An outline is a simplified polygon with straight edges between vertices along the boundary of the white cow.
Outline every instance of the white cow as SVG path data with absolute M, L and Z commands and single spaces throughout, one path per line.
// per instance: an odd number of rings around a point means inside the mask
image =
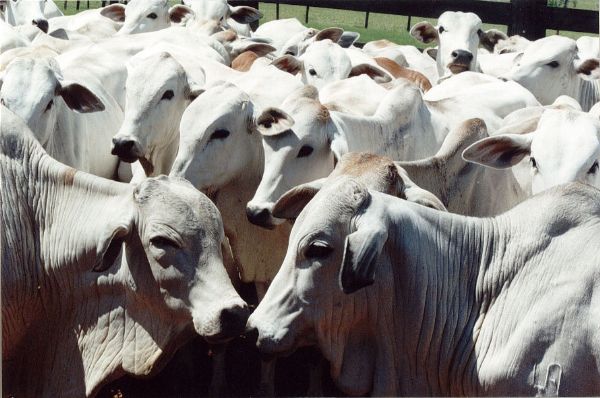
M 296 57 L 292 55 L 285 55 L 274 60 L 272 64 L 277 67 L 294 75 L 298 74 L 302 82 L 316 87 L 319 89 L 329 83 L 361 74 L 367 74 L 379 82 L 386 82 L 390 80 L 390 76 L 373 62 L 373 64 L 365 63 L 353 65 L 352 60 L 347 51 L 340 46 L 329 39 L 324 39 L 315 42 L 308 47 L 303 55 Z
M 545 109 L 540 117 L 536 109 L 532 109 L 533 117 L 540 120 L 534 131 L 524 134 L 519 131 L 511 132 L 508 128 L 503 129 L 503 133 L 474 143 L 464 151 L 463 157 L 468 161 L 495 168 L 508 168 L 517 164 L 528 157 L 530 168 L 531 189 L 534 194 L 560 184 L 577 181 L 587 183 L 600 189 L 600 174 L 599 170 L 600 154 L 600 119 L 589 114 L 566 106 L 562 109 Z
M 1 191 L 3 232 L 1 236 L 2 282 L 2 340 L 3 394 L 18 396 L 94 396 L 105 383 L 127 374 L 146 377 L 158 372 L 176 350 L 196 333 L 213 342 L 228 340 L 242 333 L 249 310 L 233 288 L 223 266 L 220 246 L 225 235 L 218 211 L 210 201 L 184 180 L 162 177 L 145 180 L 137 186 L 113 182 L 84 173 L 59 163 L 46 154 L 19 118 L 2 106 L 0 142 L 0 165 L 3 187 Z
M 57 7 L 52 0 L 2 0 L 1 2 L 4 6 L 6 10 L 5 16 L 6 22 L 14 26 L 21 25 L 34 25 L 44 32 L 48 32 L 48 18 L 63 16 L 62 12 Z
M 123 25 L 117 33 L 117 35 L 125 35 L 156 31 L 171 27 L 171 23 L 179 23 L 193 17 L 193 12 L 189 7 L 179 4 L 169 8 L 168 0 L 130 0 L 125 9 L 125 19 Z
M 480 45 L 491 51 L 498 40 L 507 38 L 506 34 L 494 29 L 483 31 L 481 19 L 475 13 L 469 13 L 446 11 L 439 17 L 437 27 L 426 21 L 418 23 L 411 29 L 410 34 L 416 39 L 425 43 L 438 42 L 438 47 L 435 56 L 437 64 L 438 74 L 441 79 L 469 70 L 478 71 L 477 50 Z
M 22 35 L 14 29 L 11 25 L 0 19 L 0 55 L 11 49 L 18 48 L 26 47 L 30 44 L 30 40 L 26 37 Z
M 566 37 L 556 36 L 550 36 L 532 42 L 524 51 L 515 58 L 513 67 L 503 78 L 510 80 L 514 80 L 532 92 L 543 105 L 550 105 L 561 95 L 567 95 L 576 99 L 581 105 L 584 111 L 588 111 L 596 102 L 600 101 L 600 86 L 597 80 L 600 76 L 600 61 L 598 54 L 585 58 L 581 58 L 575 40 Z
M 184 0 L 184 4 L 188 5 L 194 12 L 195 23 L 202 24 L 211 21 L 216 23 L 220 28 L 227 29 L 233 29 L 236 33 L 250 38 L 252 31 L 249 24 L 257 21 L 262 17 L 262 13 L 253 7 L 245 6 L 239 6 L 233 7 L 228 4 L 226 0 Z
M 278 216 L 296 219 L 285 259 L 268 292 L 248 321 L 248 327 L 258 329 L 258 349 L 265 355 L 287 355 L 300 346 L 317 344 L 330 363 L 330 373 L 337 386 L 346 394 L 360 396 L 453 396 L 600 395 L 600 374 L 595 364 L 600 360 L 600 345 L 596 336 L 600 311 L 597 307 L 600 269 L 600 190 L 579 184 L 566 185 L 531 199 L 496 218 L 477 218 L 460 216 L 434 210 L 370 190 L 353 179 L 341 178 L 313 196 L 295 188 L 279 200 L 275 208 Z
M 438 150 L 449 131 L 467 119 L 476 117 L 483 119 L 493 132 L 500 127 L 504 115 L 529 104 L 538 104 L 531 94 L 517 84 L 509 84 L 496 79 L 494 84 L 473 86 L 459 96 L 433 101 L 425 101 L 417 87 L 404 79 L 397 79 L 395 88 L 385 96 L 374 90 L 368 90 L 369 98 L 379 104 L 375 116 L 359 116 L 336 111 L 329 112 L 319 101 L 309 98 L 299 100 L 292 95 L 281 107 L 265 111 L 259 120 L 259 130 L 264 135 L 265 157 L 265 173 L 254 197 L 248 204 L 248 212 L 252 221 L 265 226 L 282 221 L 273 219 L 270 212 L 275 202 L 282 194 L 296 185 L 326 176 L 333 170 L 334 160 L 349 151 L 367 151 L 388 156 L 397 160 L 414 160 L 432 156 Z M 365 98 L 365 92 L 357 92 L 354 97 Z M 267 122 L 263 129 L 261 121 Z
M 113 140 L 112 152 L 128 163 L 141 159 L 147 176 L 169 173 L 179 145 L 179 127 L 181 116 L 191 101 L 201 93 L 204 81 L 211 82 L 226 80 L 236 83 L 252 96 L 253 100 L 259 108 L 278 104 L 295 89 L 302 86 L 292 76 L 273 67 L 258 68 L 246 73 L 238 72 L 224 65 L 171 46 L 165 47 L 160 46 L 140 53 L 132 59 L 126 84 L 127 102 L 123 124 Z M 240 116 L 227 107 L 221 109 L 232 114 L 214 114 L 223 118 Z M 275 79 L 279 83 L 270 90 L 265 90 Z M 169 49 L 169 52 L 162 52 L 161 48 Z
M 110 155 L 111 137 L 119 128 L 123 115 L 118 103 L 105 91 L 99 83 L 89 79 L 81 79 L 80 68 L 61 69 L 53 58 L 18 58 L 9 64 L 1 80 L 0 96 L 2 104 L 22 118 L 33 132 L 35 137 L 49 154 L 58 160 L 78 169 L 107 178 L 117 178 L 118 157 Z
M 396 162 L 397 167 L 405 172 L 415 184 L 437 196 L 450 212 L 470 216 L 490 216 L 497 215 L 513 207 L 530 196 L 530 190 L 522 186 L 512 170 L 498 170 L 486 167 L 478 167 L 465 161 L 462 157 L 463 151 L 477 141 L 488 137 L 486 125 L 481 119 L 470 119 L 460 124 L 449 133 L 440 149 L 434 156 L 414 161 L 404 161 Z
M 121 4 L 113 4 L 102 8 L 96 9 L 85 10 L 73 15 L 58 17 L 49 19 L 49 32 L 54 32 L 59 29 L 63 29 L 72 34 L 74 32 L 96 39 L 112 36 L 121 28 L 122 24 L 125 20 L 125 6 Z
M 295 18 L 289 18 L 270 21 L 261 24 L 253 34 L 257 37 L 263 37 L 269 39 L 271 44 L 278 50 L 280 55 L 284 55 L 283 49 L 299 45 L 303 42 L 315 36 L 318 32 L 318 30 L 308 28 Z M 296 51 L 293 55 L 297 55 Z

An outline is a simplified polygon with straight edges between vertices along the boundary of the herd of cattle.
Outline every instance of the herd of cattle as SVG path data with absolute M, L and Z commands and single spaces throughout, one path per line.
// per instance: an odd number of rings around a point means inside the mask
M 358 34 L 337 28 L 315 30 L 293 19 L 266 22 L 253 32 L 249 25 L 262 16 L 255 8 L 230 6 L 223 0 L 187 0 L 170 8 L 167 0 L 133 0 L 64 17 L 51 0 L 0 0 L 1 193 L 2 339 L 3 394 L 18 397 L 97 395 L 103 385 L 124 375 L 155 375 L 182 345 L 198 334 L 211 344 L 221 344 L 252 330 L 258 333 L 256 347 L 264 358 L 260 382 L 272 395 L 274 358 L 287 355 L 304 346 L 316 345 L 328 363 L 332 380 L 343 393 L 354 395 L 600 395 L 600 190 L 600 64 L 598 39 L 552 36 L 534 41 L 483 28 L 476 14 L 444 11 L 436 26 L 422 21 L 410 30 L 414 39 L 436 46 L 423 50 L 381 39 L 356 48 Z M 250 307 L 236 291 L 243 283 L 255 284 L 259 305 Z M 227 361 L 214 359 L 213 379 L 222 381 Z

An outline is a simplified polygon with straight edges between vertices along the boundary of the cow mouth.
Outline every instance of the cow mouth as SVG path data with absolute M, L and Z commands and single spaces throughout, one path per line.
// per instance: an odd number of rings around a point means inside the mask
M 469 70 L 470 66 L 469 64 L 456 63 L 452 63 L 448 65 L 449 70 L 453 73 L 451 74 L 458 74 Z

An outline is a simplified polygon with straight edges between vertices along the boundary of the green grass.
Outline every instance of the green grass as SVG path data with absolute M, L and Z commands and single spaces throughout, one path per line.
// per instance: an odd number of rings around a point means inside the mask
M 319 29 L 336 26 L 347 30 L 359 32 L 361 36 L 360 41 L 365 42 L 384 38 L 400 44 L 409 44 L 424 48 L 424 45 L 413 39 L 408 32 L 409 17 L 374 13 L 369 15 L 369 26 L 366 30 L 364 26 L 366 13 L 360 12 L 318 8 L 309 9 L 309 19 L 307 25 Z M 282 5 L 280 7 L 280 18 L 296 18 L 305 24 L 305 14 L 306 8 L 302 6 Z M 573 8 L 593 10 L 598 10 L 598 0 L 570 0 L 568 4 L 569 8 Z M 260 3 L 259 7 L 264 16 L 260 22 L 262 23 L 276 19 L 276 6 L 272 4 Z M 75 0 L 68 1 L 67 9 L 63 9 L 64 0 L 55 1 L 67 16 L 76 13 Z M 589 35 L 589 33 L 569 32 L 560 31 L 560 34 L 575 39 L 583 35 Z M 411 17 L 409 26 L 426 19 L 435 25 L 437 20 L 418 17 Z M 506 32 L 508 27 L 501 25 L 484 24 L 485 29 L 494 28 Z M 90 8 L 100 7 L 101 1 L 90 1 Z M 81 1 L 81 10 L 87 9 L 87 1 Z M 170 0 L 170 4 L 179 4 L 178 0 Z M 557 34 L 552 30 L 548 30 L 547 35 Z M 549 4 L 555 0 L 548 0 Z

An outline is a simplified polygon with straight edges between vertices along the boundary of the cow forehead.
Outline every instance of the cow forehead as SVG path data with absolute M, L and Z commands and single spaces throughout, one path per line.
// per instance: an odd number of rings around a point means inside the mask
M 470 13 L 446 11 L 439 17 L 438 22 L 438 26 L 443 26 L 451 32 L 452 28 L 469 29 L 477 27 L 478 28 L 482 23 L 481 19 L 474 13 Z
M 176 85 L 172 88 L 177 88 L 177 83 L 187 81 L 185 72 L 183 68 L 174 58 L 167 54 L 163 53 L 144 58 L 138 58 L 132 62 L 128 72 L 127 83 L 128 90 L 134 90 L 135 93 L 142 92 L 149 92 L 153 93 L 167 86 Z
M 551 36 L 537 40 L 530 44 L 525 50 L 521 59 L 521 63 L 526 63 L 542 61 L 545 62 L 549 60 L 551 61 L 558 57 L 573 56 L 576 54 L 576 42 L 569 38 L 558 36 Z
M 8 101 L 9 98 L 23 104 L 27 103 L 30 107 L 45 98 L 54 96 L 58 82 L 56 73 L 47 63 L 43 61 L 24 58 L 18 58 L 10 63 L 6 70 L 1 91 L 4 98 Z
M 185 179 L 161 176 L 154 178 L 149 178 L 141 182 L 136 189 L 136 200 L 151 223 L 167 224 L 180 233 L 193 235 L 201 229 L 214 236 L 219 236 L 222 226 L 219 212 L 209 199 L 196 189 Z
M 532 144 L 532 153 L 535 155 L 542 153 L 553 157 L 554 161 L 559 162 L 565 159 L 575 164 L 580 158 L 583 162 L 591 157 L 596 156 L 599 149 L 600 123 L 588 114 L 583 112 L 571 111 L 547 110 L 540 120 L 535 138 Z
M 127 5 L 125 11 L 126 14 L 131 13 L 135 14 L 140 12 L 149 11 L 157 9 L 166 9 L 168 6 L 168 0 L 131 0 Z
M 226 1 L 218 0 L 196 0 L 191 3 L 192 10 L 196 13 L 196 17 L 202 18 L 211 19 L 219 18 L 228 14 L 229 10 L 229 6 Z
M 299 216 L 293 229 L 292 233 L 296 239 L 302 239 L 302 237 L 315 234 L 321 232 L 332 233 L 341 226 L 348 227 L 351 220 L 370 197 L 369 193 L 366 187 L 355 179 L 347 176 L 340 176 L 340 177 L 328 180 L 328 184 L 322 188 L 308 204 Z

